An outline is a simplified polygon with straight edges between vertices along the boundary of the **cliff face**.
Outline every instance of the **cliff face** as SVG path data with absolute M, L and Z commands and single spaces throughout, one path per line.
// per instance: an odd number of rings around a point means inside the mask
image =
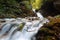
M 47 18 L 51 21 L 49 23 L 45 24 L 44 25 L 38 32 L 36 35 L 36 40 L 60 40 L 60 17 L 49 17 Z

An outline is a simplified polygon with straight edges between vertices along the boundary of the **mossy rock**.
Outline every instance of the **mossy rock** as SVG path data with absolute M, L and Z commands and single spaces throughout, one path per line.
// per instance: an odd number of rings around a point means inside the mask
M 20 27 L 20 31 L 22 31 L 23 27 L 24 27 L 25 23 L 22 23 L 18 26 Z

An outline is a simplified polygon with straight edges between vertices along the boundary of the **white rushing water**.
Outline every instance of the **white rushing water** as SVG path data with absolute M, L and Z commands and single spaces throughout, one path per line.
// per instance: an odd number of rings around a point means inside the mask
M 41 15 L 42 14 L 38 12 L 36 13 L 39 18 L 39 20 L 33 20 L 35 21 L 30 20 L 30 22 L 28 19 L 24 18 L 11 19 L 3 19 L 7 21 L 5 23 L 4 22 L 0 31 L 0 40 L 31 40 L 31 39 L 38 31 L 43 25 L 45 23 L 49 21 Z M 24 24 L 23 23 L 25 24 L 22 29 L 23 30 L 19 30 L 20 28 L 20 24 Z M 35 40 L 34 38 L 33 40 Z

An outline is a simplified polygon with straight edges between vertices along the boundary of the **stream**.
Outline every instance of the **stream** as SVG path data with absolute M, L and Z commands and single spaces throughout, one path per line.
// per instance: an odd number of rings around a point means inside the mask
M 33 17 L 21 18 L 15 18 L 17 19 L 13 18 L 8 18 L 0 19 L 0 20 L 4 20 L 6 22 L 1 23 L 0 28 L 0 40 L 31 40 L 32 37 L 34 39 L 32 40 L 36 40 L 34 36 L 36 33 L 37 35 L 38 30 L 44 25 L 44 23 L 48 22 L 48 19 L 44 18 L 41 14 L 42 13 L 36 12 L 37 16 L 38 17 Z M 38 18 L 38 20 L 33 20 L 31 19 L 36 19 L 34 18 Z M 21 28 L 21 25 L 23 25 L 23 28 Z M 30 19 L 30 20 L 29 21 L 29 19 Z

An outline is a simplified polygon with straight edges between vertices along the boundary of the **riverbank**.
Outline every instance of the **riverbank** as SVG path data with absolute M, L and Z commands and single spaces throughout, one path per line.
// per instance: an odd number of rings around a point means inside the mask
M 60 17 L 56 16 L 54 17 L 49 17 L 47 18 L 51 21 L 50 22 L 46 24 L 41 28 L 40 29 L 38 33 L 36 35 L 36 40 L 60 40 Z

